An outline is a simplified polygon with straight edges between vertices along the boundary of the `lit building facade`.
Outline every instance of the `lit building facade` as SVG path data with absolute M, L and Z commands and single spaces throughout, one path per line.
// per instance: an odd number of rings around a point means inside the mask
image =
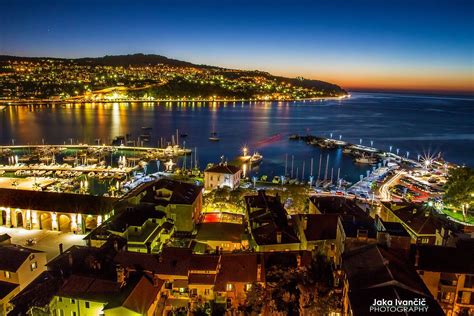
M 58 193 L 0 188 L 0 226 L 13 227 L 21 227 L 27 229 L 34 229 L 82 233 L 93 230 L 114 213 L 114 205 L 118 200 L 113 198 L 66 193 Z

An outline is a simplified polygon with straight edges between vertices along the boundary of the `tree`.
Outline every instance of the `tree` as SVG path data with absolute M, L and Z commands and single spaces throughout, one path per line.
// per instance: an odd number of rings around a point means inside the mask
M 254 282 L 251 287 L 251 289 L 247 292 L 246 299 L 244 305 L 240 307 L 246 314 L 250 315 L 257 314 L 261 313 L 261 312 L 264 307 L 268 302 L 267 292 L 265 288 L 261 284 Z
M 459 168 L 454 168 L 450 170 L 448 175 L 448 179 L 445 185 L 444 203 L 449 204 L 456 208 L 463 210 L 463 216 L 466 217 L 468 209 L 472 209 L 474 206 L 474 169 L 467 167 L 461 167 Z

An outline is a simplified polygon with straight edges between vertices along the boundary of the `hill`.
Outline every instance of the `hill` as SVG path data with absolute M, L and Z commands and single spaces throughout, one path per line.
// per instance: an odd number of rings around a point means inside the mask
M 152 97 L 159 98 L 213 98 L 218 97 L 223 98 L 246 99 L 285 100 L 305 98 L 343 96 L 348 93 L 338 85 L 318 80 L 310 80 L 302 78 L 289 78 L 273 75 L 267 72 L 232 69 L 208 65 L 196 64 L 159 55 L 147 54 L 132 54 L 130 55 L 120 55 L 71 59 L 61 58 L 0 56 L 0 82 L 4 88 L 0 93 L 2 98 L 46 98 L 57 97 L 61 98 L 78 97 L 115 86 L 122 86 L 129 89 L 127 95 L 134 98 Z

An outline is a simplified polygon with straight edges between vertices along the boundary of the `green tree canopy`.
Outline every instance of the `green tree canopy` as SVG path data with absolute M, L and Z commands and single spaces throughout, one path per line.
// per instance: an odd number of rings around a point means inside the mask
M 449 204 L 457 208 L 460 208 L 464 210 L 467 206 L 471 211 L 474 206 L 474 169 L 467 167 L 461 167 L 459 168 L 454 168 L 449 171 L 448 180 L 445 186 L 444 203 Z

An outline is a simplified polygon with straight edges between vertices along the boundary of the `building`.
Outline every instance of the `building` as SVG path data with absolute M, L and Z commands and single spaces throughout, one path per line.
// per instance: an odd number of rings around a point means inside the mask
M 74 232 L 83 233 L 94 229 L 101 224 L 103 220 L 114 214 L 114 207 L 118 199 L 109 197 L 77 194 L 36 191 L 13 189 L 0 188 L 0 225 L 8 227 L 22 227 L 28 229 L 37 229 L 67 232 Z
M 359 218 L 370 217 L 363 209 L 358 206 L 355 200 L 349 199 L 344 197 L 334 196 L 326 197 L 328 196 L 313 196 L 309 198 L 309 214 L 330 214 L 347 215 L 354 216 Z
M 342 267 L 345 274 L 343 294 L 344 315 L 387 315 L 444 315 L 442 310 L 414 269 L 408 262 L 407 258 L 375 244 L 369 244 L 343 253 Z M 403 308 L 408 307 L 397 303 L 396 299 L 414 303 L 422 300 L 426 305 L 415 305 L 414 308 L 424 307 L 424 309 L 402 310 L 390 310 L 394 306 L 399 305 Z M 392 306 L 382 303 L 387 301 L 391 302 Z M 375 300 L 383 302 L 375 305 Z
M 340 253 L 343 253 L 352 249 L 372 243 L 377 243 L 377 231 L 375 223 L 373 219 L 369 217 L 341 216 L 341 220 L 339 222 L 339 230 L 342 236 L 339 240 L 343 243 L 337 246 L 337 248 L 340 248 Z
M 164 249 L 161 255 L 154 255 L 124 252 L 118 253 L 114 261 L 120 266 L 129 271 L 140 271 L 150 276 L 164 281 L 164 288 L 162 293 L 165 298 L 165 310 L 170 310 L 171 306 L 181 306 L 188 307 L 188 301 L 191 305 L 197 302 L 214 301 L 219 304 L 226 304 L 227 308 L 235 308 L 245 300 L 246 292 L 250 289 L 252 284 L 256 282 L 264 284 L 265 280 L 264 258 L 263 254 L 251 253 L 196 254 L 192 254 L 191 249 L 187 248 L 180 248 L 170 247 Z
M 85 238 L 90 246 L 99 247 L 106 242 L 109 237 L 113 235 L 123 238 L 127 241 L 127 250 L 135 252 L 156 253 L 160 252 L 162 247 L 171 237 L 174 232 L 174 221 L 166 218 L 166 214 L 162 211 L 155 210 L 153 206 L 147 205 L 141 205 L 137 207 L 129 207 L 112 217 L 88 235 Z
M 225 303 L 227 308 L 236 308 L 245 301 L 247 291 L 249 291 L 254 283 L 265 284 L 265 273 L 263 256 L 261 254 L 251 253 L 242 253 L 238 254 L 226 254 L 221 256 L 220 263 L 220 268 L 216 277 L 214 289 L 217 303 Z
M 57 307 L 54 303 L 60 290 L 71 276 L 78 276 L 111 281 L 115 281 L 117 274 L 113 259 L 117 252 L 125 248 L 125 242 L 120 238 L 114 236 L 100 247 L 73 246 L 65 251 L 61 250 L 63 245 L 59 244 L 60 254 L 46 264 L 47 270 L 42 273 L 33 281 L 16 295 L 12 301 L 13 308 L 11 312 L 12 315 L 26 315 L 30 314 L 49 315 L 54 315 L 58 312 Z M 67 315 L 73 315 L 73 312 L 78 312 L 73 310 Z
M 202 209 L 202 187 L 194 184 L 168 179 L 161 179 L 146 185 L 133 197 L 127 201 L 136 205 L 141 204 L 154 206 L 155 210 L 162 211 L 165 213 L 167 218 L 171 218 L 174 222 L 176 231 L 184 233 L 190 233 L 194 231 L 200 217 Z
M 111 280 L 79 275 L 72 275 L 66 280 L 52 300 L 50 304 L 50 309 L 54 315 L 61 316 L 66 315 L 77 316 L 81 315 L 88 316 L 102 315 L 106 316 L 131 315 L 129 316 L 148 315 L 155 315 L 158 306 L 159 294 L 163 286 L 163 282 L 155 282 L 145 275 L 135 274 L 126 274 L 121 270 L 117 272 L 117 280 Z
M 253 243 L 251 246 L 258 251 L 278 251 L 301 250 L 302 246 L 298 237 L 298 229 L 295 217 L 289 217 L 278 195 L 274 196 L 268 196 L 264 190 L 260 190 L 257 195 L 245 197 L 249 230 L 251 234 Z
M 342 247 L 338 246 L 342 244 L 342 234 L 340 226 L 340 216 L 336 214 L 302 214 L 294 216 L 299 230 L 298 235 L 303 249 L 313 252 L 313 254 L 319 253 L 325 255 L 328 259 L 337 264 L 339 264 L 339 260 L 342 254 Z
M 209 168 L 204 171 L 205 190 L 212 190 L 218 188 L 222 188 L 226 187 L 231 189 L 235 189 L 239 186 L 242 175 L 242 170 L 238 167 L 224 163 L 219 164 Z
M 201 223 L 199 226 L 198 232 L 195 239 L 198 242 L 206 244 L 210 249 L 229 252 L 239 250 L 245 250 L 249 248 L 249 244 L 248 237 L 245 233 L 244 225 L 235 223 L 215 222 L 217 223 Z
M 378 243 L 385 244 L 390 248 L 403 250 L 407 252 L 410 250 L 411 244 L 411 237 L 410 235 L 402 224 L 398 222 L 386 222 L 379 218 L 381 217 L 376 216 L 375 220 L 375 224 L 377 228 L 377 239 Z
M 427 209 L 420 205 L 412 203 L 395 203 L 383 202 L 380 213 L 380 217 L 383 221 L 390 222 L 399 222 L 404 226 L 412 238 L 412 243 L 421 244 L 441 245 L 443 239 L 440 233 L 439 224 L 431 213 L 430 209 Z
M 2 244 L 0 247 L 0 314 L 4 315 L 10 308 L 10 300 L 17 294 L 26 287 L 38 276 L 45 270 L 46 260 L 46 253 L 12 244 Z
M 474 314 L 474 248 L 462 247 L 448 247 L 429 245 L 417 245 L 412 247 L 410 254 L 410 260 L 432 295 L 436 298 L 446 315 L 450 316 L 461 315 L 469 315 Z

